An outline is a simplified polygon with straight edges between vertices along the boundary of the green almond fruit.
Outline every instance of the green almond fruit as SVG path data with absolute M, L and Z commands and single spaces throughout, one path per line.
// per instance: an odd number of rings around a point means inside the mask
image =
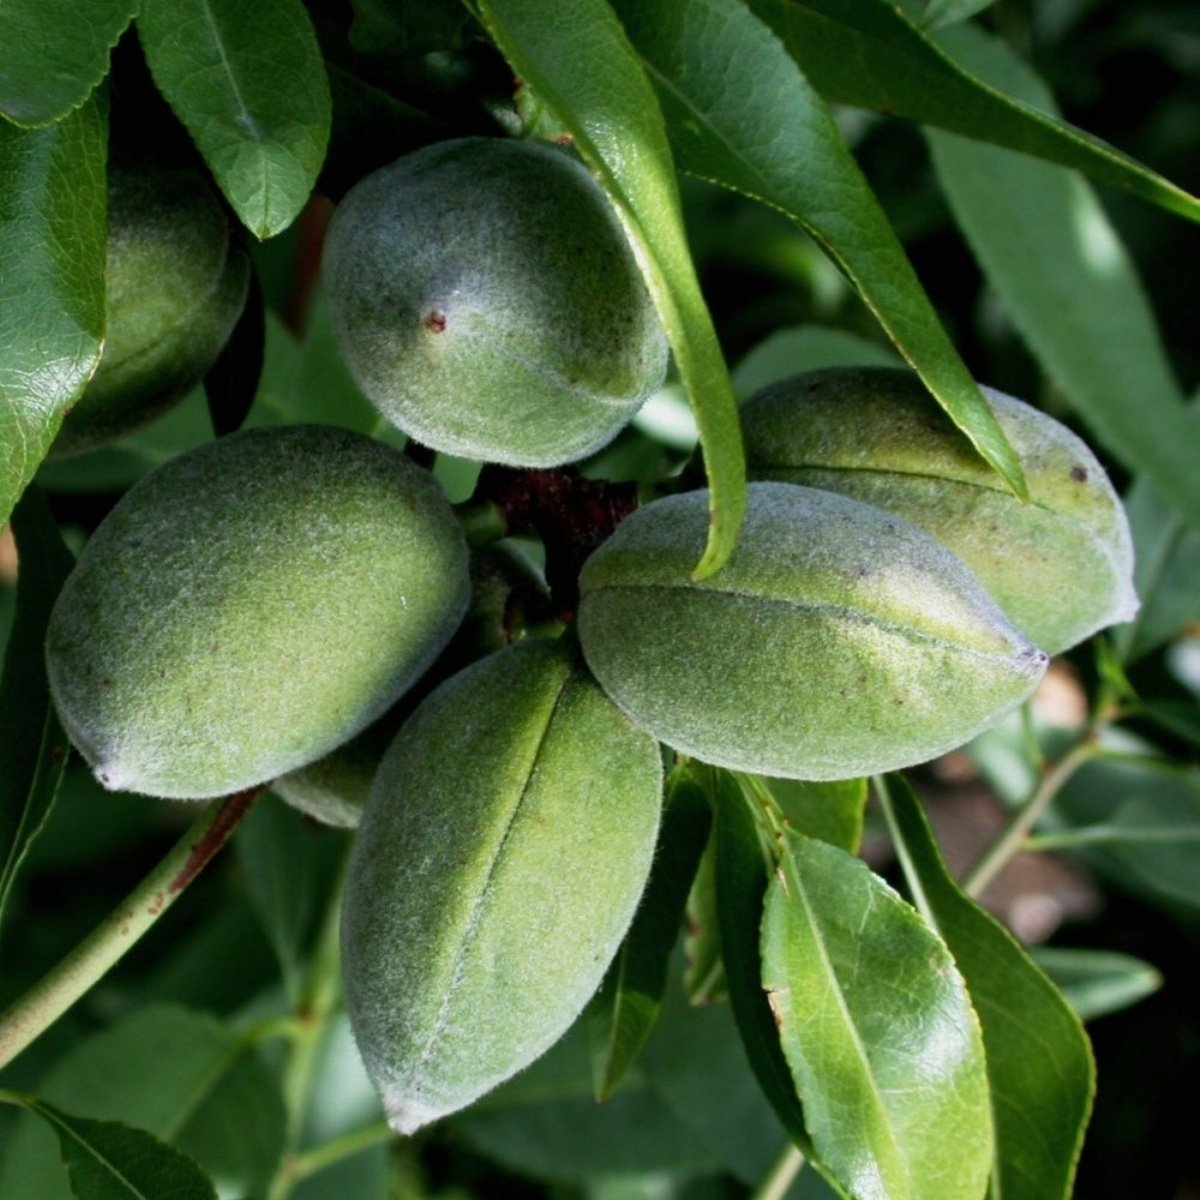
M 449 645 L 420 680 L 385 715 L 361 733 L 322 758 L 274 780 L 271 788 L 287 803 L 317 821 L 337 827 L 357 827 L 376 772 L 383 755 L 406 718 L 430 690 L 468 664 L 507 645 L 511 640 L 506 626 L 508 599 L 516 586 L 536 588 L 539 594 L 545 590 L 534 566 L 514 547 L 500 543 L 475 549 L 470 556 L 471 599 L 466 613 Z
M 662 381 L 667 363 L 667 344 L 628 242 L 607 199 L 590 174 L 564 151 L 545 143 L 473 138 L 438 143 L 401 159 L 358 183 L 342 201 L 332 222 L 325 250 L 324 269 L 331 316 L 347 363 L 362 389 L 391 421 L 425 445 L 470 458 L 519 466 L 551 466 L 583 457 L 610 441 Z
M 846 778 L 913 765 L 958 746 L 1030 695 L 1044 672 L 1048 658 L 1013 628 L 970 571 L 933 538 L 905 520 L 838 494 L 787 484 L 750 484 L 744 529 L 729 563 L 715 576 L 696 582 L 691 574 L 704 548 L 708 521 L 707 492 L 691 492 L 659 500 L 634 513 L 588 560 L 581 575 L 578 633 L 589 666 L 609 696 L 637 723 L 665 743 L 710 763 L 761 774 L 813 780 Z
M 320 823 L 339 828 L 354 828 L 359 825 L 374 777 L 384 753 L 395 736 L 401 714 L 390 711 L 347 742 L 315 761 L 274 780 L 270 788 L 287 804 Z
M 397 452 L 357 434 L 329 427 L 297 426 L 243 431 L 178 457 L 139 481 L 88 541 L 52 612 L 47 638 L 47 663 L 53 697 L 66 730 L 105 787 L 173 798 L 211 798 L 264 782 L 324 755 L 379 717 L 424 671 L 449 640 L 468 603 L 467 553 L 461 529 L 434 479 Z
M 246 300 L 249 278 L 249 259 L 231 237 L 229 223 L 213 192 L 197 173 L 184 170 L 145 167 L 110 171 L 109 226 L 105 280 L 106 336 L 101 362 L 80 399 L 65 418 L 53 448 L 53 457 L 66 457 L 93 449 L 159 417 L 201 382 L 231 335 Z
M 899 514 L 929 532 L 968 564 L 1015 625 L 1044 650 L 1055 655 L 1111 624 L 1132 619 L 1139 605 L 1132 581 L 1133 549 L 1126 515 L 1106 473 L 1086 444 L 1062 424 L 1031 406 L 987 387 L 982 390 L 1023 464 L 1030 489 L 1030 504 L 1022 503 L 978 456 L 912 372 L 889 368 L 843 368 L 798 375 L 763 388 L 741 409 L 749 475 L 753 479 L 780 480 L 836 491 Z
M 634 727 L 592 681 L 572 647 L 536 639 L 503 650 L 465 669 L 430 695 L 405 724 L 380 767 L 355 841 L 343 914 L 342 959 L 347 1005 L 357 1043 L 393 1126 L 405 1134 L 469 1104 L 542 1054 L 565 1032 L 599 985 L 631 921 L 649 873 L 661 806 L 661 758 L 654 740 Z

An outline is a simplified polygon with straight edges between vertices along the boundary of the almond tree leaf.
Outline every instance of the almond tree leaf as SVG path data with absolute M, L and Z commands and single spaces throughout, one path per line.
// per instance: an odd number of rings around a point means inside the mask
M 808 1155 L 813 1151 L 809 1134 L 762 982 L 763 975 L 758 933 L 762 923 L 764 897 L 768 880 L 768 867 L 759 830 L 750 805 L 735 778 L 729 772 L 706 768 L 701 774 L 714 808 L 716 895 L 726 986 L 746 1054 L 761 1088 L 793 1142 Z
M 1081 1020 L 1088 1021 L 1127 1008 L 1162 987 L 1163 977 L 1155 967 L 1135 957 L 1111 951 L 1038 946 L 1029 950 L 1033 960 L 1053 981 Z
M 712 830 L 697 870 L 686 907 L 686 929 L 683 946 L 684 964 L 683 985 L 689 1004 L 706 1005 L 728 1000 L 721 952 L 716 892 L 716 851 L 715 830 Z
M 844 330 L 814 325 L 808 325 L 776 330 L 746 353 L 733 370 L 733 379 L 739 395 L 746 398 L 765 386 L 798 373 L 838 366 L 899 366 L 899 359 L 888 348 Z
M 1067 1200 L 1069 1196 L 1095 1089 L 1095 1070 L 1089 1043 L 1080 1021 L 1063 996 L 1006 929 L 963 892 L 947 870 L 917 798 L 901 775 L 892 775 L 878 785 L 908 886 L 922 912 L 947 944 L 963 976 L 982 1025 L 996 1136 L 993 1190 L 1005 1200 Z
M 56 715 L 49 691 L 43 647 L 50 611 L 73 562 L 39 490 L 30 487 L 16 507 L 12 523 L 19 556 L 19 571 L 15 614 L 0 681 L 0 734 L 3 738 L 4 769 L 0 773 L 0 920 L 19 865 L 48 818 L 68 759 L 70 743 Z
M 109 54 L 136 11 L 137 0 L 91 0 L 83 7 L 74 0 L 7 0 L 0 9 L 0 114 L 21 126 L 42 126 L 59 120 L 83 103 L 108 72 Z
M 1200 526 L 1200 473 L 1195 470 L 1196 427 L 1166 358 L 1152 312 L 1127 253 L 1086 182 L 1061 168 L 946 133 L 928 133 L 938 178 L 968 242 L 1023 337 L 1078 414 L 1113 457 L 1144 478 L 1159 496 Z M 975 69 L 1037 104 L 1053 104 L 1043 83 L 1001 43 L 975 28 L 954 30 L 954 52 Z
M 191 135 L 223 192 L 246 227 L 260 239 L 270 238 L 290 225 L 307 201 L 324 160 L 331 123 L 330 89 L 314 29 L 301 0 L 141 0 L 136 26 L 154 81 Z
M 883 211 L 845 145 L 827 109 L 775 35 L 738 0 L 615 0 L 615 7 L 656 88 L 680 168 L 751 197 L 785 213 L 812 236 L 850 280 L 896 346 L 975 447 L 1019 495 L 1025 495 L 1025 480 L 1019 460 L 939 321 Z
M 638 1056 L 657 1021 L 663 1003 L 671 954 L 679 935 L 682 916 L 709 831 L 710 811 L 704 791 L 678 769 L 668 782 L 659 847 L 639 909 L 600 990 L 587 1013 L 588 1037 L 591 1045 L 596 1098 L 600 1102 L 610 1098 Z
M 81 1200 L 216 1200 L 215 1188 L 196 1163 L 142 1130 L 117 1122 L 75 1117 L 42 1100 L 30 1099 L 26 1106 L 50 1124 L 59 1139 L 61 1155 L 74 1196 Z
M 822 1162 L 856 1200 L 979 1200 L 985 1191 L 993 1154 L 993 1134 L 983 1042 L 965 985 L 945 945 L 913 909 L 857 859 L 838 848 L 787 831 L 781 836 L 781 865 L 768 888 L 762 932 L 763 980 L 814 1147 Z
M 76 1042 L 37 1083 L 38 1095 L 46 1102 L 99 1122 L 119 1121 L 142 1130 L 198 1162 L 230 1195 L 265 1196 L 283 1149 L 287 1117 L 276 1076 L 231 1027 L 207 1014 L 171 1005 L 153 1005 L 130 1013 L 119 1023 Z M 52 1137 L 33 1117 L 22 1117 L 0 1158 L 0 1199 L 7 1200 L 69 1200 L 71 1193 Z
M 638 260 L 675 356 L 676 364 L 696 414 L 710 488 L 710 525 L 708 543 L 695 573 L 698 579 L 718 571 L 732 551 L 745 511 L 745 467 L 734 393 L 686 242 L 674 169 L 661 111 L 636 54 L 606 0 L 478 0 L 479 13 L 497 45 L 525 85 L 550 109 L 612 201 L 638 254 Z
M 94 97 L 53 127 L 27 131 L 0 120 L 0 336 L 0 524 L 7 520 L 15 503 L 51 446 L 67 408 L 77 399 L 99 362 L 104 332 L 104 280 L 107 196 L 105 179 L 107 124 L 104 106 Z
M 1200 576 L 1200 527 L 1189 525 L 1179 511 L 1161 500 L 1145 477 L 1138 477 L 1123 497 L 1134 543 L 1134 585 L 1142 604 L 1135 618 L 1114 631 L 1113 646 L 1122 662 L 1129 664 L 1177 636 L 1185 626 L 1200 619 L 1200 591 L 1194 584 Z M 1200 394 L 1193 395 L 1188 406 L 1194 423 L 1200 416 Z
M 996 0 L 929 0 L 921 14 L 921 24 L 925 29 L 934 30 L 965 20 L 992 6 Z
M 974 74 L 923 33 L 896 3 L 886 0 L 749 0 L 750 6 L 777 33 L 818 91 L 828 100 L 881 111 L 1083 171 L 1099 182 L 1126 188 L 1138 196 L 1190 220 L 1200 220 L 1200 200 L 1107 143 L 1060 120 Z

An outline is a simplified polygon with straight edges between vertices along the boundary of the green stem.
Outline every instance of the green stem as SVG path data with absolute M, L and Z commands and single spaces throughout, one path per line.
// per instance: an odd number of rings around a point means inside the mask
M 48 973 L 0 1015 L 0 1068 L 4 1067 L 81 998 L 147 932 L 220 849 L 249 810 L 262 788 L 255 788 L 210 804 L 170 851 L 113 912 Z
M 751 1200 L 782 1200 L 805 1164 L 805 1155 L 793 1144 L 789 1143 L 775 1163 L 767 1176 L 753 1194 Z
M 508 533 L 508 523 L 500 507 L 489 500 L 477 503 L 469 503 L 456 508 L 456 515 L 463 528 L 469 546 L 476 548 L 488 545 L 505 537 Z
M 329 1022 L 340 1000 L 340 915 L 348 862 L 348 853 L 333 891 L 314 950 L 307 981 L 294 1017 L 299 1027 L 283 1073 L 282 1088 L 288 1115 L 288 1125 L 284 1153 L 268 1192 L 267 1200 L 287 1200 L 294 1186 L 303 1176 L 298 1173 L 298 1164 L 309 1156 L 297 1153 L 315 1073 L 319 1050 Z
M 395 1132 L 384 1120 L 349 1132 L 294 1157 L 291 1162 L 290 1175 L 293 1182 L 299 1182 L 338 1162 L 379 1144 L 384 1143 L 396 1136 Z
M 1015 813 L 1003 833 L 984 853 L 963 879 L 963 888 L 969 895 L 978 896 L 1013 857 L 1024 848 L 1028 834 L 1061 788 L 1084 763 L 1099 753 L 1094 741 L 1088 739 L 1078 744 L 1046 774 L 1025 804 Z
M 1163 827 L 1164 828 L 1108 826 L 1095 825 L 1077 829 L 1064 830 L 1031 836 L 1026 842 L 1026 849 L 1041 851 L 1067 849 L 1083 846 L 1111 843 L 1183 843 L 1200 841 L 1200 829 Z

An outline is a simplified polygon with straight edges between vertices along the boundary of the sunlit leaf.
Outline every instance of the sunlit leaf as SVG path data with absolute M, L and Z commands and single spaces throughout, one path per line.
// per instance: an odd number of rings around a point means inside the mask
M 1200 525 L 1200 473 L 1195 470 L 1196 429 L 1165 356 L 1154 319 L 1128 255 L 1087 184 L 1061 168 L 946 133 L 928 134 L 938 178 L 977 258 L 1023 337 L 1085 423 L 1116 459 L 1140 474 L 1157 494 Z M 1041 82 L 1000 44 L 974 28 L 955 30 L 954 50 L 975 68 L 1041 105 L 1053 103 Z
M 39 126 L 59 120 L 83 102 L 108 71 L 110 51 L 133 16 L 138 0 L 90 0 L 85 15 L 75 0 L 7 0 L 0 9 L 0 114 L 23 126 Z
M 856 1200 L 887 1196 L 891 1200 L 980 1200 L 993 1162 L 993 1133 L 984 1052 L 979 1026 L 963 982 L 946 947 L 921 918 L 859 860 L 834 847 L 788 832 L 783 837 L 780 869 L 768 888 L 762 931 L 763 979 L 812 1142 L 824 1165 Z
M 879 783 L 894 838 L 909 887 L 918 906 L 947 944 L 964 979 L 982 1027 L 995 1131 L 994 1193 L 1008 1200 L 1068 1200 L 1096 1083 L 1091 1050 L 1079 1020 L 1060 993 L 1009 932 L 963 892 L 947 870 L 918 800 L 901 775 Z
M 701 294 L 684 233 L 674 169 L 661 111 L 637 56 L 606 0 L 480 0 L 478 8 L 491 34 L 521 80 L 549 107 L 612 200 L 638 251 L 640 263 L 697 417 L 709 482 L 711 522 L 707 546 L 696 573 L 699 578 L 717 571 L 732 551 L 745 509 L 745 469 L 734 395 L 709 313 Z
M 1084 171 L 1099 181 L 1124 188 L 1190 220 L 1200 220 L 1200 201 L 1107 143 L 1026 103 L 1027 98 L 996 87 L 993 79 L 976 77 L 974 62 L 960 65 L 957 42 L 931 41 L 907 16 L 900 5 L 889 0 L 750 0 L 751 7 L 776 31 L 819 92 L 828 100 L 882 111 Z M 970 29 L 955 29 L 944 36 L 976 32 Z M 945 46 L 953 44 L 954 58 L 947 55 Z
M 775 36 L 738 0 L 616 0 L 615 6 L 657 89 L 680 168 L 759 200 L 783 212 L 805 228 L 848 277 L 895 344 L 971 442 L 1019 493 L 1025 481 L 1016 456 L 938 319 L 874 195 L 856 165 L 825 106 Z
M 26 132 L 0 119 L 0 334 L 0 524 L 6 521 L 15 503 L 51 446 L 66 410 L 79 396 L 99 362 L 104 330 L 104 276 L 106 229 L 106 119 L 103 105 L 93 98 L 53 127 Z
M 322 165 L 330 130 L 331 112 L 329 85 L 310 18 L 300 0 L 261 0 L 251 5 L 238 0 L 141 0 L 137 28 L 154 80 L 192 136 L 224 194 L 245 225 L 259 238 L 269 238 L 289 226 L 306 202 Z
M 751 806 L 732 773 L 714 769 L 702 772 L 713 802 L 716 837 L 716 894 L 726 986 L 747 1058 L 763 1091 L 794 1143 L 807 1152 L 811 1147 L 803 1113 L 779 1039 L 777 1027 L 763 987 L 763 966 L 758 936 L 762 923 L 769 864 Z

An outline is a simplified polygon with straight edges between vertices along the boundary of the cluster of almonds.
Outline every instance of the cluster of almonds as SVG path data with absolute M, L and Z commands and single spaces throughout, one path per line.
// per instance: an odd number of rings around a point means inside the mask
M 832 780 L 909 766 L 959 745 L 1030 695 L 1053 654 L 1134 611 L 1129 536 L 1120 504 L 1093 454 L 1064 427 L 1020 402 L 989 392 L 996 416 L 1024 463 L 1033 500 L 1022 505 L 978 459 L 913 377 L 902 371 L 840 371 L 798 377 L 760 392 L 742 411 L 751 482 L 745 527 L 729 564 L 709 580 L 691 578 L 708 529 L 706 492 L 670 494 L 633 513 L 584 565 L 575 637 L 525 639 L 458 669 L 408 714 L 388 746 L 356 740 L 443 656 L 471 601 L 470 556 L 458 521 L 430 475 L 381 443 L 329 427 L 246 430 L 176 459 L 145 478 L 117 506 L 88 544 L 53 613 L 46 651 L 55 702 L 72 739 L 106 786 L 174 798 L 208 798 L 274 780 L 282 795 L 341 824 L 359 824 L 343 918 L 343 965 L 348 1006 L 361 1052 L 396 1128 L 406 1132 L 466 1105 L 542 1053 L 565 1031 L 598 985 L 633 916 L 654 855 L 662 787 L 661 744 L 707 762 L 775 776 Z M 597 185 L 565 151 L 538 144 L 474 139 L 431 146 L 362 181 L 338 208 L 327 247 L 326 285 L 344 356 L 365 392 L 409 435 L 436 449 L 519 467 L 571 462 L 608 442 L 663 379 L 668 350 L 624 235 Z

